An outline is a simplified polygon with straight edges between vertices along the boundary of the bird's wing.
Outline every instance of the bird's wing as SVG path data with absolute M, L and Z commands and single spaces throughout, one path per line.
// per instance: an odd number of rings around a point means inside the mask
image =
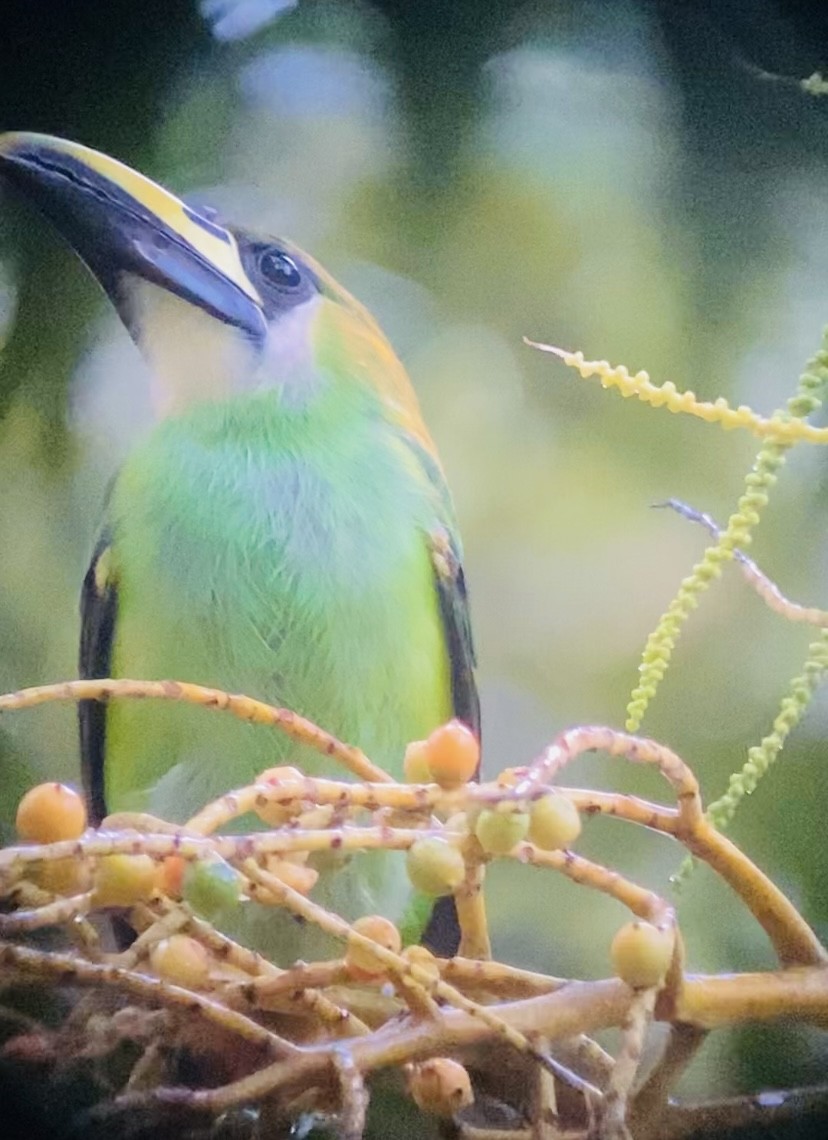
M 110 675 L 112 651 L 117 607 L 117 592 L 110 564 L 110 537 L 105 531 L 98 542 L 83 583 L 80 602 L 81 624 L 79 671 L 81 679 L 103 678 Z M 81 701 L 78 706 L 82 775 L 90 821 L 97 826 L 106 814 L 104 777 L 106 705 L 99 701 Z
M 441 467 L 433 451 L 425 446 L 422 440 L 409 432 L 401 432 L 399 436 L 417 479 L 426 487 L 430 516 L 425 527 L 450 666 L 453 714 L 471 728 L 479 738 L 481 733 L 480 708 L 474 673 L 476 662 L 462 559 L 462 551 L 451 496 Z
M 429 534 L 432 562 L 449 659 L 454 716 L 466 723 L 480 738 L 480 705 L 473 671 L 475 663 L 468 604 L 463 568 L 452 532 L 441 527 Z M 422 936 L 422 942 L 437 955 L 452 958 L 458 951 L 461 935 L 454 896 L 445 896 L 437 899 L 432 909 Z
M 480 706 L 474 674 L 475 657 L 464 573 L 459 551 L 450 531 L 440 528 L 429 534 L 431 556 L 450 666 L 453 714 L 465 723 L 480 737 Z
M 452 707 L 454 715 L 468 725 L 479 739 L 481 734 L 480 706 L 474 674 L 475 656 L 461 550 L 451 498 L 440 466 L 433 454 L 411 435 L 404 435 L 404 441 L 418 468 L 418 476 L 427 483 L 433 513 L 432 520 L 426 531 L 450 668 Z M 445 896 L 437 899 L 429 911 L 420 909 L 423 903 L 414 903 L 415 912 L 425 924 L 420 941 L 441 957 L 453 957 L 458 951 L 461 935 L 454 896 Z

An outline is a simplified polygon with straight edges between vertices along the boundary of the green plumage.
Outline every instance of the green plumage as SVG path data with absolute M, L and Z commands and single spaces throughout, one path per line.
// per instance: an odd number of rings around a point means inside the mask
M 427 536 L 438 523 L 427 479 L 412 479 L 404 443 L 371 405 L 375 395 L 329 380 L 320 396 L 302 412 L 281 411 L 275 390 L 197 408 L 160 426 L 133 454 L 117 480 L 110 503 L 111 565 L 119 594 L 112 669 L 117 676 L 170 677 L 221 686 L 297 710 L 345 740 L 356 742 L 378 763 L 400 776 L 404 746 L 452 714 L 446 650 Z M 230 787 L 247 782 L 266 766 L 291 761 L 312 772 L 326 770 L 319 756 L 292 744 L 271 730 L 181 707 L 121 703 L 107 712 L 106 786 L 109 809 L 139 806 L 181 820 Z
M 358 383 L 345 364 L 339 373 L 319 366 L 312 398 L 293 406 L 275 388 L 197 405 L 160 425 L 135 449 L 114 484 L 107 509 L 106 587 L 89 590 L 84 620 L 97 626 L 102 604 L 110 611 L 107 671 L 117 676 L 179 679 L 222 687 L 296 710 L 366 753 L 395 776 L 401 776 L 404 747 L 459 711 L 476 725 L 466 608 L 448 495 L 436 462 L 401 426 L 388 419 L 377 389 Z M 306 747 L 297 746 L 272 730 L 183 705 L 126 702 L 84 708 L 86 747 L 94 754 L 108 810 L 139 809 L 182 823 L 207 802 L 281 762 L 342 778 L 343 771 Z M 400 922 L 412 903 L 401 854 L 358 857 L 349 867 L 321 877 L 313 897 L 350 918 L 377 910 Z M 251 905 L 236 935 L 286 960 L 335 950 L 312 932 Z M 82 669 L 95 673 L 91 656 Z

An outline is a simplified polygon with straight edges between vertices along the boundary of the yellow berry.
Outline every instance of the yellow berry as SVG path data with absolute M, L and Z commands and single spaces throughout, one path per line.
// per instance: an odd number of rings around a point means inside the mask
M 39 843 L 47 843 L 80 838 L 87 826 L 86 809 L 82 798 L 74 789 L 59 783 L 51 782 L 35 786 L 22 797 L 17 810 L 16 823 L 18 834 L 22 839 Z
M 461 721 L 454 719 L 434 730 L 425 741 L 425 758 L 432 781 L 447 789 L 457 788 L 471 780 L 476 774 L 480 759 L 480 746 L 477 738 L 470 728 Z
M 281 826 L 290 819 L 292 813 L 290 808 L 283 804 L 275 802 L 269 803 L 265 802 L 255 806 L 256 813 L 262 821 L 272 828 Z M 303 780 L 303 775 L 297 768 L 290 766 L 278 766 L 266 770 L 257 777 L 257 784 L 271 784 L 275 785 Z
M 483 809 L 478 816 L 475 825 L 475 836 L 485 852 L 494 855 L 504 855 L 509 853 L 515 846 L 526 838 L 529 828 L 529 813 L 515 810 L 511 804 L 505 802 L 490 809 Z
M 422 1111 L 443 1117 L 452 1117 L 461 1109 L 471 1104 L 474 1100 L 468 1071 L 459 1063 L 449 1058 L 434 1058 L 424 1062 L 412 1065 L 407 1074 L 407 1085 L 409 1094 Z
M 38 886 L 52 894 L 66 897 L 82 893 L 88 890 L 91 882 L 91 868 L 88 861 L 76 858 L 45 861 L 32 867 L 32 879 Z
M 621 927 L 617 932 L 611 944 L 610 955 L 614 972 L 632 988 L 641 988 L 657 986 L 663 982 L 671 962 L 674 946 L 674 934 L 671 928 L 660 928 L 646 921 L 632 921 Z
M 530 808 L 529 839 L 543 850 L 554 850 L 569 847 L 581 833 L 581 822 L 579 812 L 573 803 L 565 796 L 558 793 L 550 793 L 534 801 Z
M 156 880 L 156 864 L 149 855 L 141 855 L 114 854 L 100 858 L 95 868 L 93 884 L 94 888 L 94 901 L 97 906 L 130 906 L 138 902 L 148 900 L 155 890 Z
M 159 977 L 174 984 L 191 989 L 205 989 L 209 981 L 209 956 L 204 946 L 191 937 L 181 934 L 175 934 L 160 941 L 151 948 L 149 956 L 150 965 Z
M 405 779 L 408 783 L 421 784 L 433 782 L 429 767 L 427 757 L 427 742 L 423 740 L 409 742 L 405 750 L 403 766 Z
M 352 929 L 355 934 L 364 936 L 386 949 L 399 954 L 402 945 L 400 933 L 396 926 L 388 919 L 378 915 L 360 917 L 352 925 Z M 351 973 L 358 977 L 371 977 L 384 973 L 386 968 L 373 951 L 353 938 L 349 936 L 345 957 L 345 963 Z
M 412 885 L 426 895 L 439 896 L 450 894 L 458 888 L 465 878 L 465 864 L 460 851 L 440 837 L 428 837 L 416 841 L 407 852 L 406 860 L 407 872 Z

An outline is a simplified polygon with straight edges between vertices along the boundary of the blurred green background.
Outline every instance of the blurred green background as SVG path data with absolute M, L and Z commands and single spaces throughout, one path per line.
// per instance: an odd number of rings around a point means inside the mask
M 705 544 L 700 530 L 649 505 L 675 495 L 726 519 L 757 446 L 753 440 L 620 400 L 521 343 L 524 335 L 562 345 L 767 412 L 785 401 L 828 316 L 828 101 L 807 96 L 794 81 L 825 65 L 828 17 L 794 4 L 707 5 L 420 0 L 416 3 L 167 0 L 49 3 L 5 4 L 0 56 L 0 128 L 47 130 L 102 148 L 241 223 L 289 236 L 316 255 L 380 317 L 410 370 L 446 465 L 462 526 L 479 656 L 487 768 L 524 762 L 560 728 L 582 721 L 621 725 L 644 639 Z M 77 598 L 107 480 L 148 417 L 143 362 L 85 273 L 33 214 L 4 194 L 0 206 L 0 690 L 76 675 Z M 807 646 L 808 634 L 768 612 L 733 570 L 703 599 L 644 727 L 687 758 L 713 799 L 769 725 Z M 819 698 L 781 761 L 734 823 L 733 834 L 828 936 L 828 857 L 819 807 L 826 794 L 828 700 Z M 617 904 L 528 869 L 493 868 L 490 907 L 497 955 L 557 974 L 604 975 L 610 936 L 624 916 Z M 794 453 L 756 538 L 755 555 L 788 594 L 826 605 L 826 457 L 804 447 Z M 709 1043 L 683 1088 L 708 1093 L 820 1080 L 828 1062 L 825 1039 L 815 1033 L 778 1029 L 723 1035 Z M 712 876 L 698 870 L 679 898 L 691 970 L 751 969 L 773 964 L 766 939 Z M 0 729 L 0 816 L 6 837 L 20 791 L 45 776 L 77 777 L 74 709 L 53 706 L 4 718 Z M 580 848 L 664 892 L 682 853 L 663 840 L 599 819 L 588 824 Z M 567 782 L 665 795 L 654 776 L 592 758 L 566 773 Z

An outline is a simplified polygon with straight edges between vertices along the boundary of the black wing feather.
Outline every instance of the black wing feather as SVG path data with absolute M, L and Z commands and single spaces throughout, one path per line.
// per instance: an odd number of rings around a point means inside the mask
M 469 609 L 464 573 L 458 554 L 447 533 L 441 531 L 432 537 L 432 562 L 434 566 L 436 586 L 449 657 L 453 708 L 454 715 L 468 725 L 480 739 L 481 733 L 479 699 L 474 674 L 476 661 L 472 638 Z M 461 934 L 453 895 L 436 900 L 422 939 L 423 943 L 436 954 L 443 957 L 453 957 L 459 948 Z
M 466 586 L 462 565 L 458 561 L 447 581 L 437 570 L 437 588 L 450 662 L 452 697 L 454 715 L 468 725 L 479 739 L 481 734 L 480 707 L 474 672 L 476 661 L 473 646 Z
M 101 561 L 108 557 L 110 538 L 103 533 L 96 547 L 82 586 L 80 605 L 81 613 L 81 628 L 79 662 L 79 674 L 82 679 L 98 679 L 110 676 L 113 643 L 117 608 L 117 593 L 114 583 L 104 571 L 105 563 Z M 81 756 L 81 770 L 90 822 L 97 826 L 106 815 L 104 762 L 105 758 L 106 705 L 99 701 L 80 701 L 78 707 Z

